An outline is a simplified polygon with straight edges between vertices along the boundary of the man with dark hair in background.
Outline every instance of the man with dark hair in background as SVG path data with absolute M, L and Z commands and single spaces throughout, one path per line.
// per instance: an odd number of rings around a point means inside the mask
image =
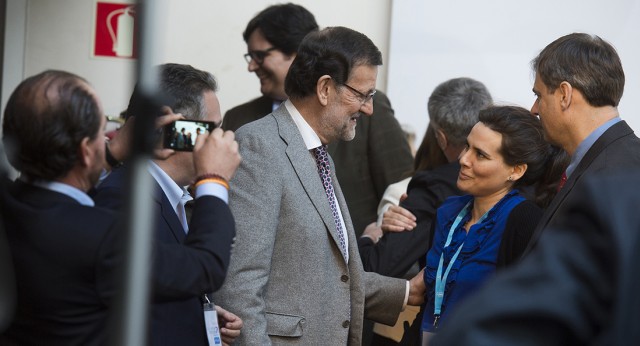
M 186 202 L 193 199 L 185 187 L 200 179 L 197 170 L 197 158 L 192 152 L 178 151 L 165 160 L 154 159 L 149 162 L 148 172 L 154 181 L 153 211 L 154 219 L 154 238 L 157 243 L 172 246 L 184 244 L 191 230 L 206 226 L 202 223 L 210 217 L 205 217 L 201 212 L 206 212 L 218 218 L 219 210 L 215 209 L 202 210 L 194 209 L 191 221 L 187 218 Z M 186 119 L 210 121 L 220 125 L 221 117 L 218 99 L 215 93 L 218 87 L 215 79 L 211 74 L 188 65 L 178 64 L 164 64 L 159 67 L 160 81 L 159 90 L 171 99 L 171 107 L 174 112 L 183 114 Z M 150 317 L 150 345 L 207 345 L 203 307 L 205 298 L 201 295 L 190 295 L 180 301 L 162 302 L 155 302 L 152 306 Z M 121 210 L 128 194 L 126 182 L 127 166 L 116 170 L 99 185 L 94 196 L 97 205 L 116 210 Z M 236 316 L 218 307 L 219 319 L 223 320 L 221 331 L 223 340 L 230 343 L 240 332 L 242 321 Z M 213 167 L 206 173 L 214 173 L 228 182 L 239 162 L 239 155 L 226 156 L 226 161 L 217 161 L 217 166 Z M 197 187 L 203 194 L 205 190 L 227 209 L 228 191 L 224 181 L 204 184 Z M 128 116 L 135 116 L 141 99 L 137 89 L 132 95 L 127 112 Z M 222 269 L 214 274 L 215 284 L 213 291 L 222 285 L 226 271 Z M 233 224 L 219 224 L 216 232 L 225 233 L 227 228 L 233 229 Z M 222 237 L 219 240 L 221 245 L 230 240 Z M 234 137 L 232 132 L 226 131 L 223 136 Z M 196 140 L 201 136 L 206 133 L 200 133 Z
M 377 91 L 373 99 L 375 105 L 372 117 L 362 117 L 358 123 L 355 140 L 350 141 L 335 141 L 329 145 L 328 151 L 334 160 L 337 177 L 340 181 L 353 222 L 356 234 L 360 235 L 368 224 L 377 219 L 377 206 L 387 186 L 400 180 L 411 171 L 413 161 L 411 151 L 388 99 L 381 91 Z M 243 34 L 248 52 L 245 56 L 248 63 L 248 71 L 256 74 L 260 81 L 261 97 L 231 109 L 224 115 L 223 128 L 236 131 L 242 125 L 261 118 L 275 110 L 288 96 L 285 90 L 285 78 L 292 62 L 296 56 L 300 42 L 308 33 L 318 30 L 318 26 L 312 13 L 303 7 L 292 3 L 269 6 L 256 15 L 248 24 Z

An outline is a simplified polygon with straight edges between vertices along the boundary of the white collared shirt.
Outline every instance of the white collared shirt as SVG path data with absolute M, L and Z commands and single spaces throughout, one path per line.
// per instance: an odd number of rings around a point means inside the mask
M 148 171 L 158 184 L 169 201 L 179 219 L 182 212 L 178 210 L 179 203 L 183 200 L 191 200 L 193 199 L 188 192 L 185 187 L 181 187 L 154 162 L 150 161 L 148 168 Z M 220 184 L 212 182 L 202 184 L 197 187 L 195 192 L 196 198 L 203 196 L 214 196 L 219 198 L 228 204 L 228 192 L 226 188 Z M 188 232 L 187 228 L 184 232 Z
M 177 184 L 154 162 L 150 161 L 148 168 L 147 167 L 148 171 L 158 184 L 174 209 L 176 215 L 180 215 L 177 209 L 177 206 L 183 197 L 184 193 L 188 193 L 184 187 L 181 187 Z

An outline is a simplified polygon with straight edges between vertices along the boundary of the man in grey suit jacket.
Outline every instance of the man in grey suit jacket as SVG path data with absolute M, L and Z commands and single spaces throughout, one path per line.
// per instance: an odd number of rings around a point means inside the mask
M 378 67 L 382 62 L 381 54 L 375 45 L 363 34 L 339 26 L 310 33 L 303 41 L 285 82 L 286 91 L 290 98 L 271 114 L 239 129 L 237 135 L 243 161 L 231 183 L 230 206 L 237 221 L 237 236 L 226 282 L 214 298 L 241 316 L 247 327 L 238 339 L 244 345 L 294 344 L 307 345 L 360 345 L 363 319 L 366 318 L 393 325 L 405 303 L 415 305 L 423 302 L 424 286 L 422 272 L 409 282 L 363 271 L 349 212 L 333 169 L 331 159 L 316 151 L 337 140 L 353 140 L 358 119 L 363 114 L 372 115 L 373 105 L 371 99 L 374 94 Z M 328 162 L 330 173 L 321 180 L 319 167 Z M 324 157 L 325 161 L 318 163 L 315 157 Z
M 360 118 L 356 131 L 356 138 L 351 141 L 335 141 L 328 146 L 328 151 L 334 160 L 336 174 L 340 182 L 351 216 L 356 234 L 360 235 L 366 226 L 377 219 L 377 208 L 387 186 L 404 178 L 411 172 L 413 160 L 410 148 L 387 96 L 378 91 L 373 99 L 375 106 L 373 116 Z M 318 26 L 312 13 L 300 5 L 288 3 L 269 6 L 256 15 L 247 25 L 243 34 L 248 53 L 244 55 L 247 60 L 249 72 L 253 72 L 260 79 L 260 91 L 263 96 L 235 107 L 226 112 L 222 125 L 225 130 L 235 131 L 242 126 L 270 114 L 276 107 L 288 97 L 284 89 L 284 82 L 290 65 L 295 57 L 300 43 L 307 33 L 318 30 Z
M 617 107 L 623 93 L 625 78 L 620 59 L 614 48 L 598 36 L 581 33 L 574 33 L 559 38 L 545 47 L 532 63 L 533 69 L 536 73 L 533 91 L 537 98 L 532 107 L 531 112 L 540 118 L 548 140 L 560 146 L 572 157 L 559 191 L 543 215 L 532 237 L 525 254 L 530 252 L 535 246 L 547 225 L 552 225 L 557 211 L 562 209 L 566 198 L 571 195 L 573 188 L 583 177 L 596 173 L 611 173 L 630 168 L 640 168 L 640 139 L 634 135 L 633 131 L 619 116 Z

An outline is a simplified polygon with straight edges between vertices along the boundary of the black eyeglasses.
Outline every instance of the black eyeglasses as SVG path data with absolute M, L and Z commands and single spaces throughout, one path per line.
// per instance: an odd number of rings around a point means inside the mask
M 362 104 L 364 104 L 373 98 L 377 91 L 375 90 L 374 90 L 368 94 L 363 93 L 345 83 L 341 84 L 343 85 L 352 91 L 358 98 Z
M 277 49 L 276 47 L 272 47 L 265 50 L 257 50 L 249 51 L 248 53 L 244 54 L 244 57 L 247 62 L 247 63 L 251 63 L 251 61 L 255 61 L 258 65 L 261 65 L 266 57 L 268 56 L 270 51 Z

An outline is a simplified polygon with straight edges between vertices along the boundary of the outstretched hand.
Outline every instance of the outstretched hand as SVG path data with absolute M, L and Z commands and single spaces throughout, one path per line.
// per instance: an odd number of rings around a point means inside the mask
M 402 207 L 398 206 L 391 206 L 383 215 L 381 227 L 384 232 L 400 232 L 413 230 L 416 226 L 416 217 L 410 212 L 406 209 Z

